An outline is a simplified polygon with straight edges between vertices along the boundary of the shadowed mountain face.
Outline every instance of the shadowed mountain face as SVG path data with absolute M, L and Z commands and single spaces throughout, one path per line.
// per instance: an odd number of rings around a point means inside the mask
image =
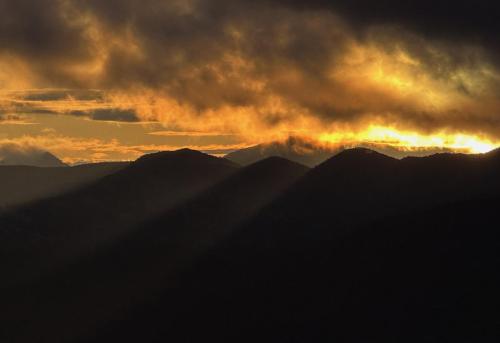
M 129 164 L 128 163 L 105 163 L 91 164 L 65 168 L 57 167 L 53 168 L 45 167 L 45 168 L 26 166 L 0 166 L 0 208 L 14 206 L 28 203 L 60 194 L 64 192 L 78 188 L 90 183 L 100 178 L 118 171 Z
M 241 170 L 202 193 L 198 197 L 167 212 L 158 218 L 141 225 L 129 235 L 122 238 L 95 255 L 92 259 L 73 265 L 64 272 L 15 290 L 16 294 L 29 294 L 15 299 L 6 315 L 11 320 L 17 316 L 24 319 L 23 327 L 12 329 L 25 335 L 22 339 L 29 341 L 41 335 L 53 341 L 70 340 L 94 330 L 111 319 L 115 320 L 123 316 L 123 311 L 133 304 L 137 305 L 154 300 L 156 293 L 175 285 L 178 272 L 231 233 L 232 229 L 250 217 L 307 172 L 308 168 L 280 158 L 269 158 Z M 66 313 L 78 309 L 78 315 L 68 317 Z M 47 317 L 47 307 L 52 315 Z M 31 325 L 25 323 L 29 316 Z M 9 308 L 3 301 L 3 309 Z
M 134 226 L 186 200 L 236 171 L 237 167 L 231 162 L 189 150 L 159 153 L 145 156 L 116 173 L 110 175 L 83 189 L 31 205 L 0 217 L 0 240 L 2 257 L 2 267 L 13 273 L 6 284 L 35 277 L 44 271 L 54 270 L 59 264 L 64 264 L 72 257 L 89 254 L 110 239 L 121 236 Z
M 133 342 L 136 337 L 147 336 L 149 341 L 172 340 L 184 342 L 196 341 L 205 336 L 227 342 L 281 341 L 286 342 L 424 342 L 494 342 L 498 337 L 498 308 L 500 301 L 497 290 L 500 285 L 498 274 L 500 240 L 495 212 L 500 203 L 498 198 L 462 202 L 404 216 L 393 217 L 358 227 L 357 231 L 332 240 L 326 240 L 321 244 L 303 240 L 301 249 L 287 238 L 268 231 L 268 236 L 246 243 L 243 236 L 214 251 L 185 276 L 183 286 L 175 292 L 166 293 L 162 301 L 140 308 L 128 323 L 129 330 L 117 325 L 104 332 L 102 342 L 127 332 L 126 342 Z M 278 239 L 286 243 L 276 246 Z
M 68 166 L 58 158 L 49 152 L 39 150 L 35 149 L 29 149 L 25 150 L 13 148 L 3 147 L 0 150 L 0 166 L 25 166 L 48 167 L 63 167 Z
M 233 235 L 199 259 L 197 264 L 183 273 L 178 289 L 165 291 L 163 297 L 135 309 L 125 323 L 112 325 L 102 330 L 100 338 L 89 341 L 104 342 L 115 339 L 131 343 L 136 340 L 190 342 L 207 338 L 228 342 L 282 341 L 287 342 L 389 342 L 494 341 L 498 316 L 487 315 L 500 304 L 496 290 L 500 284 L 497 275 L 499 239 L 494 209 L 500 205 L 500 155 L 496 152 L 479 156 L 443 154 L 425 158 L 410 158 L 399 161 L 366 149 L 355 149 L 341 153 L 310 172 L 284 194 L 238 229 Z
M 495 342 L 499 315 L 493 315 L 500 304 L 498 268 L 500 243 L 496 215 L 500 202 L 500 150 L 483 155 L 441 154 L 423 158 L 395 159 L 368 149 L 359 148 L 343 151 L 310 171 L 291 162 L 274 158 L 228 173 L 215 184 L 182 203 L 165 210 L 158 210 L 156 219 L 137 224 L 125 231 L 105 233 L 113 239 L 85 259 L 43 279 L 4 291 L 2 319 L 10 319 L 8 342 L 32 342 L 34 338 L 62 342 L 166 342 L 195 342 L 209 340 L 224 342 L 472 342 Z M 137 180 L 154 174 L 155 156 L 140 160 L 126 169 Z M 114 225 L 101 226 L 99 232 L 86 222 L 78 239 L 114 230 Z M 122 193 L 114 193 L 115 207 L 135 216 Z M 107 186 L 98 199 L 106 199 L 116 178 L 107 177 L 102 180 Z M 189 174 L 188 169 L 211 170 L 200 164 L 188 163 L 181 176 Z M 213 159 L 225 166 L 230 162 Z M 169 164 L 162 159 L 162 169 Z

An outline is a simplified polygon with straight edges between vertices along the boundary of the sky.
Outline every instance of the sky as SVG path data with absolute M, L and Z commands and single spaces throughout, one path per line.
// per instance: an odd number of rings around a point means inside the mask
M 244 147 L 294 136 L 303 137 L 322 145 L 354 146 L 363 143 L 389 145 L 405 151 L 445 149 L 470 153 L 486 152 L 500 146 L 500 22 L 497 17 L 500 7 L 495 1 L 409 0 L 314 0 L 308 1 L 278 0 L 0 0 L 0 145 L 49 150 L 68 163 L 87 161 L 130 160 L 149 152 L 187 147 L 219 155 Z

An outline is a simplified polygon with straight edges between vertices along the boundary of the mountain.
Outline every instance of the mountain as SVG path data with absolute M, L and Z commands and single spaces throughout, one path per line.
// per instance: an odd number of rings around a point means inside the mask
M 195 264 L 181 275 L 178 288 L 164 290 L 163 296 L 128 312 L 127 319 L 103 328 L 98 338 L 89 342 L 105 342 L 110 340 L 151 342 L 162 341 L 190 342 L 208 338 L 224 342 L 332 342 L 420 342 L 424 341 L 491 342 L 496 341 L 498 317 L 495 310 L 500 303 L 497 290 L 500 285 L 497 275 L 499 239 L 496 210 L 500 204 L 500 156 L 498 152 L 475 156 L 447 154 L 397 160 L 366 149 L 353 149 L 339 154 L 311 171 L 274 201 L 234 231 L 232 235 L 199 258 Z
M 185 203 L 178 206 L 155 219 L 140 225 L 89 260 L 72 265 L 64 272 L 23 287 L 18 286 L 8 292 L 10 304 L 2 303 L 3 314 L 13 322 L 17 314 L 22 320 L 22 328 L 14 328 L 18 333 L 23 332 L 24 341 L 31 341 L 36 337 L 58 341 L 71 340 L 90 332 L 110 319 L 115 320 L 123 315 L 127 308 L 140 305 L 154 299 L 155 294 L 165 288 L 173 287 L 179 272 L 189 266 L 191 262 L 229 235 L 233 229 L 256 213 L 280 194 L 308 171 L 307 167 L 279 158 L 269 158 L 240 170 Z M 66 316 L 77 307 L 78 315 Z
M 274 156 L 283 158 L 311 167 L 318 165 L 342 149 L 335 148 L 323 147 L 304 139 L 296 137 L 290 137 L 282 142 L 273 142 L 259 145 L 243 149 L 227 154 L 225 158 L 241 165 L 249 165 L 265 158 Z
M 73 167 L 47 167 L 17 166 L 0 166 L 0 195 L 0 208 L 7 208 L 37 201 L 46 198 L 55 196 L 84 186 L 105 176 L 113 173 L 125 167 L 129 164 L 119 162 L 115 163 L 102 163 L 82 165 Z
M 262 144 L 239 150 L 228 154 L 224 157 L 241 165 L 249 165 L 267 157 L 276 156 L 281 157 L 312 167 L 316 166 L 342 151 L 352 149 L 352 146 L 337 146 L 320 143 L 297 137 L 291 136 L 287 140 Z M 395 148 L 388 145 L 371 143 L 362 143 L 356 147 L 369 149 L 391 157 L 400 159 L 411 156 L 414 157 L 424 157 L 440 153 L 449 153 L 449 150 L 441 148 L 436 148 L 405 150 Z
M 2 261 L 2 269 L 10 272 L 11 277 L 4 284 L 12 284 L 39 276 L 46 272 L 54 270 L 78 257 L 91 254 L 102 245 L 123 235 L 140 222 L 147 220 L 190 198 L 233 173 L 239 168 L 233 162 L 185 149 L 177 151 L 158 153 L 144 156 L 117 172 L 107 176 L 84 188 L 71 192 L 24 207 L 0 217 L 0 253 L 10 259 Z
M 49 152 L 33 148 L 21 148 L 14 146 L 2 146 L 0 149 L 0 166 L 15 165 L 31 166 L 44 167 L 65 167 L 68 166 L 58 158 Z
M 437 342 L 442 341 L 465 342 L 494 342 L 498 337 L 498 318 L 497 311 L 500 301 L 497 290 L 500 284 L 496 271 L 500 262 L 498 251 L 500 240 L 495 210 L 500 204 L 500 197 L 471 200 L 437 207 L 432 210 L 389 218 L 359 227 L 357 231 L 323 244 L 318 244 L 299 250 L 276 246 L 274 241 L 254 241 L 249 245 L 233 245 L 214 252 L 203 260 L 184 280 L 183 286 L 148 307 L 140 308 L 127 324 L 131 329 L 125 330 L 119 325 L 107 330 L 102 338 L 116 337 L 116 332 L 126 332 L 130 343 L 143 332 L 148 332 L 148 337 L 186 341 L 196 341 L 203 336 L 226 342 L 278 341 L 297 342 L 309 341 L 318 342 L 344 341 L 349 342 Z M 280 240 L 287 240 L 287 236 L 280 236 Z
M 11 342 L 53 341 L 64 342 L 196 342 L 208 339 L 221 342 L 443 342 L 495 342 L 497 338 L 500 279 L 497 275 L 500 243 L 496 213 L 500 203 L 500 150 L 482 155 L 438 154 L 427 157 L 396 159 L 365 148 L 344 150 L 311 170 L 279 158 L 271 158 L 245 168 L 235 169 L 194 195 L 131 226 L 110 237 L 99 237 L 102 244 L 84 258 L 31 282 L 9 286 L 9 278 L 28 261 L 2 249 L 3 257 L 13 258 L 17 268 L 2 268 L 6 280 L 0 300 L 1 322 L 10 322 L 1 339 Z M 167 166 L 171 153 L 158 160 L 154 155 L 136 164 L 132 179 L 124 176 L 121 182 L 106 182 L 108 188 L 89 202 L 103 199 L 126 180 L 137 180 L 139 189 L 147 189 L 154 165 Z M 75 235 L 77 241 L 104 234 L 87 225 L 78 228 L 82 215 L 75 222 L 69 216 L 63 219 L 71 231 L 85 229 L 85 235 Z M 124 204 L 132 202 L 128 194 L 113 197 L 117 207 L 134 218 L 138 215 Z M 204 163 L 187 163 L 175 180 L 192 171 L 205 171 Z M 60 244 L 75 247 L 75 238 L 65 236 L 51 246 L 57 253 Z M 179 152 L 189 161 L 200 161 L 196 153 Z M 211 158 L 211 163 L 231 166 L 230 162 Z M 40 260 L 53 251 L 46 249 L 35 256 Z M 51 230 L 44 229 L 35 239 L 43 240 Z M 81 207 L 82 201 L 77 201 L 72 206 Z M 107 232 L 116 225 L 102 227 Z

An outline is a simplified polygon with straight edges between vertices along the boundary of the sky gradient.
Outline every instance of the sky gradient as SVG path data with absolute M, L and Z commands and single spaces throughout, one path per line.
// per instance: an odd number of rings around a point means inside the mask
M 494 2 L 481 0 L 466 4 L 456 1 L 368 1 L 216 0 L 0 0 L 0 145 L 47 149 L 68 162 L 134 159 L 144 153 L 188 147 L 220 155 L 233 150 L 263 142 L 286 139 L 290 135 L 304 137 L 322 145 L 354 145 L 367 142 L 411 150 L 449 149 L 462 152 L 485 152 L 500 145 L 500 61 L 498 7 Z

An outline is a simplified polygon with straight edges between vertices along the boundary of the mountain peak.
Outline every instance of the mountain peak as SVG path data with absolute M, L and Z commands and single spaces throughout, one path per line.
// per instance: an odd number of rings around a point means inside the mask
M 334 164 L 349 162 L 360 162 L 364 163 L 383 162 L 390 162 L 397 161 L 396 159 L 367 148 L 354 148 L 352 149 L 347 149 L 343 151 L 332 157 L 332 158 L 325 162 L 325 164 L 336 163 Z
M 20 166 L 51 167 L 66 167 L 67 165 L 61 161 L 58 157 L 47 151 L 40 150 L 33 148 L 25 149 L 18 147 L 4 147 L 0 149 L 0 165 L 9 166 L 17 165 Z
M 349 174 L 355 175 L 360 174 L 384 172 L 392 168 L 399 160 L 366 148 L 355 148 L 345 150 L 334 156 L 314 169 L 313 174 L 317 176 L 321 174 L 331 175 L 333 173 Z
M 290 170 L 294 169 L 305 172 L 310 169 L 310 168 L 299 163 L 277 156 L 272 156 L 259 161 L 258 161 L 251 165 L 247 167 L 247 169 L 256 170 Z
M 234 167 L 238 167 L 238 165 L 233 162 L 226 159 L 217 157 L 195 150 L 185 148 L 183 149 L 172 151 L 164 151 L 143 155 L 132 164 L 134 165 L 153 164 L 157 164 L 184 163 L 195 164 L 199 163 L 218 164 Z
M 360 156 L 371 155 L 379 155 L 389 157 L 368 148 L 362 147 L 355 147 L 357 148 L 346 149 L 338 154 L 338 156 L 343 155 L 352 155 L 352 156 L 356 155 Z
M 269 157 L 279 157 L 311 167 L 316 166 L 326 160 L 339 151 L 339 148 L 322 146 L 303 138 L 291 136 L 287 140 L 261 144 L 236 151 L 227 155 L 226 158 L 243 166 L 250 165 L 256 162 Z
M 185 148 L 183 149 L 176 150 L 170 151 L 162 151 L 146 154 L 137 159 L 136 162 L 158 159 L 176 157 L 200 156 L 202 156 L 206 155 L 198 151 Z
M 240 167 L 232 162 L 227 160 L 209 155 L 198 151 L 187 149 L 172 151 L 165 151 L 144 155 L 131 164 L 120 173 L 116 174 L 116 177 L 123 177 L 132 173 L 136 177 L 146 177 L 151 178 L 151 174 L 163 179 L 169 175 L 182 178 L 197 175 L 198 178 L 203 178 L 203 174 L 222 173 L 233 171 Z

